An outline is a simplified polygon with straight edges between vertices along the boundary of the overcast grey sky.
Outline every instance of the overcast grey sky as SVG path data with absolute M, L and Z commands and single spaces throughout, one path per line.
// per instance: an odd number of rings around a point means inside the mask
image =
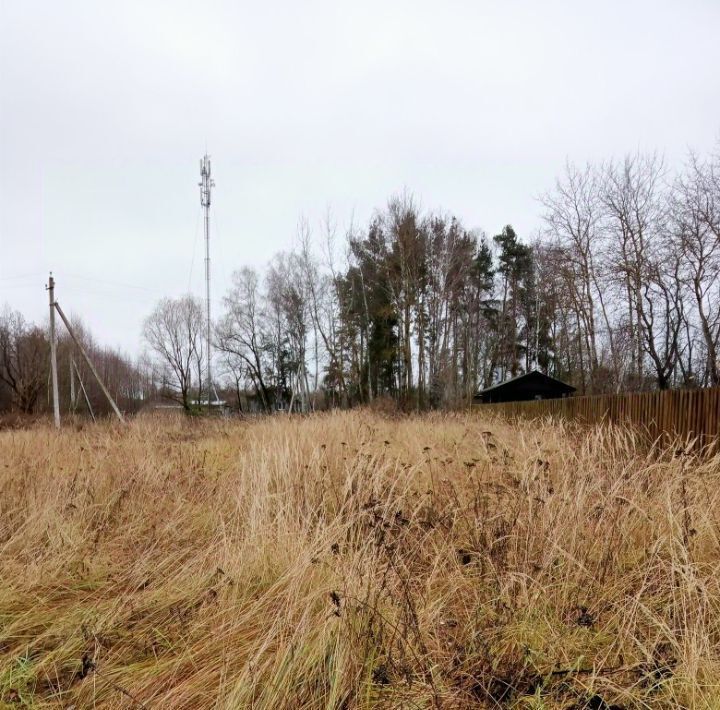
M 41 321 L 47 314 L 46 273 L 52 268 L 58 283 L 58 299 L 68 311 L 82 315 L 100 341 L 138 353 L 142 321 L 160 296 L 202 291 L 202 247 L 197 164 L 207 144 L 214 170 L 213 289 L 218 302 L 234 267 L 263 264 L 278 250 L 290 248 L 301 213 L 316 224 L 330 206 L 342 230 L 353 217 L 360 224 L 391 195 L 407 187 L 426 208 L 441 207 L 491 234 L 511 222 L 522 237 L 530 237 L 541 224 L 537 195 L 550 187 L 567 158 L 582 163 L 638 150 L 660 150 L 671 167 L 682 161 L 688 148 L 709 152 L 720 134 L 720 0 L 497 1 L 271 2 L 141 2 L 0 0 L 0 300 Z

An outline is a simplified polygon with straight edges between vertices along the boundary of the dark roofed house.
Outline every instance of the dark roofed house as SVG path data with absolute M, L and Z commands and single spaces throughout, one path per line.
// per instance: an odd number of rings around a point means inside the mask
M 576 388 L 564 382 L 535 370 L 480 391 L 475 397 L 475 402 L 488 403 L 535 400 L 540 399 L 552 399 L 566 397 L 574 393 Z

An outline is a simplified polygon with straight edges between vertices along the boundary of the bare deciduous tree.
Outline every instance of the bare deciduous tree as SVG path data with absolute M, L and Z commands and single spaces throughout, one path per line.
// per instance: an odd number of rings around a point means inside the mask
M 605 226 L 610 236 L 610 244 L 607 253 L 609 274 L 617 276 L 616 283 L 625 297 L 627 313 L 627 327 L 633 354 L 633 368 L 636 379 L 635 386 L 643 386 L 645 354 L 649 340 L 646 330 L 647 317 L 644 311 L 647 301 L 646 294 L 647 277 L 651 270 L 649 264 L 651 243 L 659 238 L 664 217 L 664 210 L 660 193 L 664 167 L 662 160 L 655 154 L 647 155 L 639 154 L 626 157 L 621 163 L 609 162 L 604 169 L 601 196 L 605 214 Z
M 28 324 L 20 313 L 7 309 L 0 317 L 0 381 L 4 382 L 11 391 L 14 404 L 24 413 L 32 413 L 36 405 L 40 391 L 47 377 L 49 345 L 43 330 L 33 325 Z
M 556 181 L 555 190 L 543 196 L 542 201 L 545 208 L 544 218 L 550 240 L 556 240 L 564 252 L 563 267 L 566 276 L 565 283 L 572 293 L 572 301 L 576 308 L 583 332 L 582 336 L 588 356 L 588 371 L 590 390 L 598 388 L 596 381 L 601 362 L 597 322 L 599 317 L 606 330 L 616 386 L 619 386 L 620 366 L 608 310 L 607 302 L 600 276 L 597 262 L 601 247 L 600 221 L 602 217 L 599 177 L 590 164 L 581 169 L 567 162 L 564 176 Z
M 244 364 L 247 374 L 260 398 L 263 409 L 269 411 L 272 405 L 271 393 L 265 376 L 266 366 L 265 359 L 268 335 L 258 273 L 253 269 L 245 267 L 232 274 L 232 287 L 224 299 L 226 312 L 217 329 L 217 346 L 224 354 L 238 359 Z
M 200 400 L 204 358 L 203 339 L 204 320 L 202 304 L 190 294 L 178 299 L 162 299 L 145 322 L 143 331 L 144 339 L 158 358 L 164 374 L 165 396 L 180 403 L 186 411 L 191 410 L 191 397 L 196 373 L 197 375 L 197 399 Z
M 682 269 L 681 276 L 691 295 L 700 332 L 704 341 L 706 354 L 705 371 L 709 383 L 715 386 L 720 385 L 720 266 L 720 159 L 704 162 L 692 154 L 686 172 L 677 179 L 671 200 L 670 221 L 670 230 L 675 249 L 682 259 Z

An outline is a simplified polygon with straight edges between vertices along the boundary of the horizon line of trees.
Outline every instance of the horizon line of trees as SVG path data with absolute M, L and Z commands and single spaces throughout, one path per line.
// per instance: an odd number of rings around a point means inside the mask
M 14 410 L 27 414 L 52 411 L 49 326 L 28 322 L 19 311 L 13 311 L 6 305 L 0 313 L 0 412 Z M 136 412 L 156 388 L 152 378 L 154 370 L 147 355 L 134 361 L 120 350 L 99 345 L 79 318 L 73 317 L 71 321 L 73 329 L 118 405 L 125 412 Z M 101 390 L 68 333 L 61 326 L 57 333 L 58 384 L 62 411 L 92 413 L 96 416 L 103 416 L 112 412 Z
M 541 197 L 543 228 L 528 241 L 520 238 L 510 224 L 494 236 L 466 228 L 458 217 L 438 211 L 421 212 L 410 194 L 395 196 L 362 229 L 350 228 L 338 248 L 336 227 L 328 217 L 314 240 L 307 220 L 300 220 L 295 248 L 275 255 L 263 271 L 244 266 L 235 272 L 214 330 L 214 348 L 219 351 L 224 375 L 241 402 L 241 393 L 250 393 L 257 406 L 266 411 L 295 402 L 302 408 L 324 405 L 351 406 L 387 396 L 408 407 L 454 406 L 468 401 L 477 390 L 536 368 L 576 385 L 580 394 L 719 385 L 720 379 L 720 157 L 716 154 L 703 159 L 691 153 L 683 169 L 673 175 L 656 154 L 637 153 L 619 160 L 580 167 L 568 163 L 552 189 Z M 185 358 L 201 374 L 202 353 Z M 191 329 L 201 333 L 202 303 L 194 302 L 199 321 Z M 191 296 L 176 303 L 187 311 Z M 173 303 L 164 301 L 164 313 Z
M 242 409 L 310 408 L 364 404 L 387 396 L 407 408 L 450 407 L 468 402 L 477 390 L 536 368 L 575 385 L 582 394 L 720 385 L 720 152 L 703 158 L 691 153 L 683 169 L 672 174 L 657 154 L 631 154 L 620 160 L 578 167 L 569 162 L 551 190 L 541 196 L 543 228 L 525 240 L 509 225 L 493 236 L 465 227 L 459 217 L 440 211 L 421 211 L 410 194 L 396 195 L 361 228 L 353 226 L 338 240 L 338 228 L 328 214 L 317 235 L 302 218 L 293 249 L 276 254 L 262 271 L 244 266 L 233 273 L 221 316 L 213 323 L 214 392 L 207 393 L 203 301 L 193 296 L 161 300 L 145 322 L 143 337 L 149 353 L 136 363 L 93 346 L 96 354 L 116 363 L 107 370 L 127 408 L 157 398 L 172 400 L 188 410 L 217 393 Z M 46 332 L 8 311 L 0 320 L 0 407 L 10 399 L 21 409 L 30 410 L 44 397 L 48 343 Z

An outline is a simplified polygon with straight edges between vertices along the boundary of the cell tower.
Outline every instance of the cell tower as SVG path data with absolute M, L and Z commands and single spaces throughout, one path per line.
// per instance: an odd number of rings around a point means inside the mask
M 204 229 L 206 253 L 205 260 L 206 300 L 206 319 L 207 371 L 207 385 L 208 411 L 211 407 L 212 376 L 211 371 L 211 312 L 210 289 L 210 249 L 209 245 L 210 233 L 210 215 L 211 191 L 215 184 L 211 177 L 211 162 L 209 157 L 206 153 L 200 162 L 200 170 L 201 180 L 199 184 L 201 201 L 204 212 Z

